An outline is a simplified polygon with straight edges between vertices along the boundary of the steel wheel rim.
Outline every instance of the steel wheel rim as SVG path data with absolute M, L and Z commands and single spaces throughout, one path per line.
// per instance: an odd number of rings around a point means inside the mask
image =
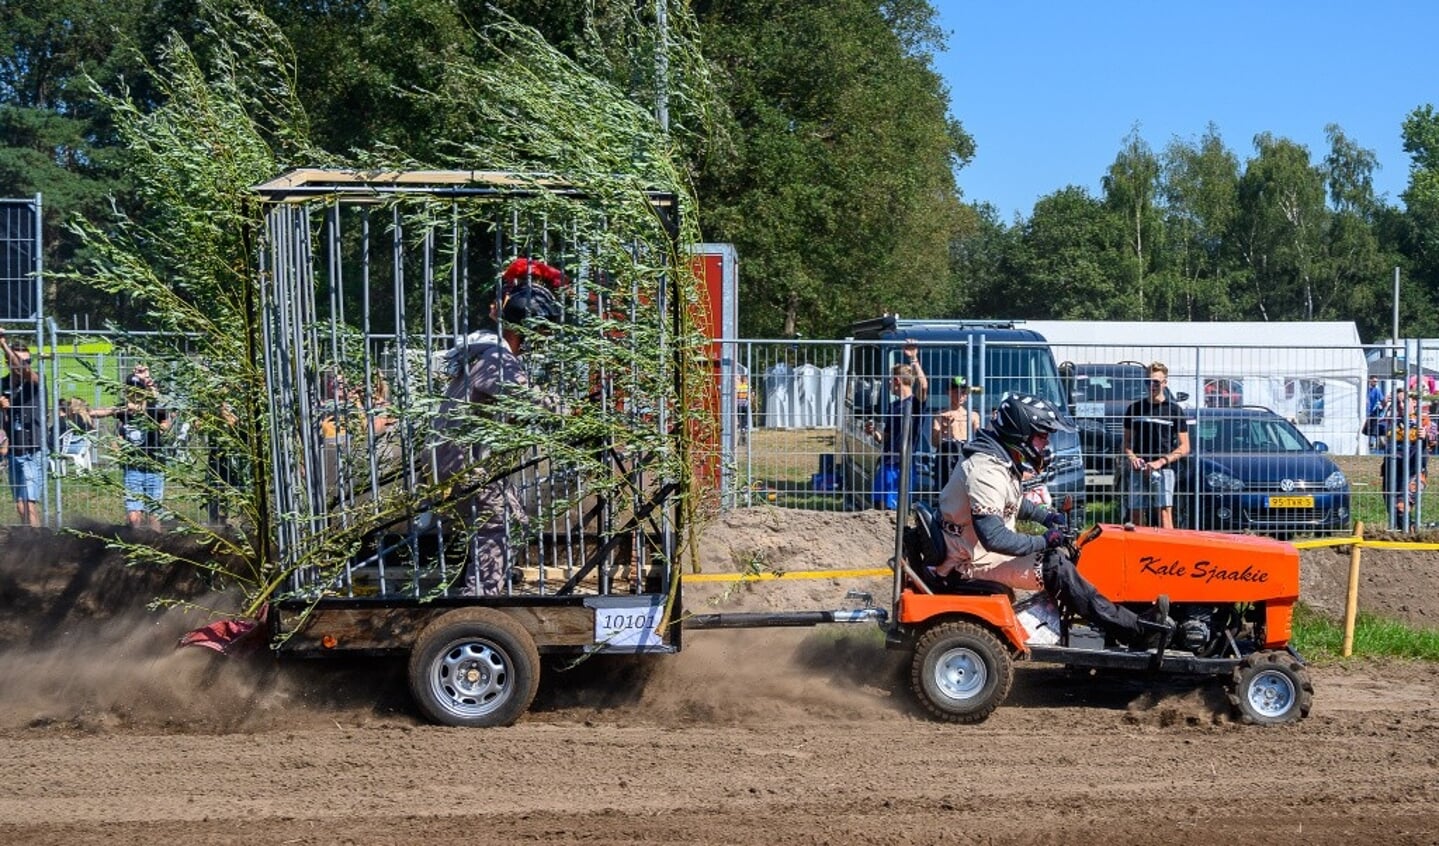
M 430 666 L 429 681 L 436 702 L 447 711 L 461 718 L 471 719 L 485 716 L 502 707 L 513 694 L 511 661 L 507 655 L 492 644 L 482 640 L 463 640 L 453 643 L 435 657 Z
M 1285 673 L 1275 670 L 1266 670 L 1256 675 L 1248 688 L 1246 699 L 1253 710 L 1264 717 L 1271 718 L 1281 717 L 1293 707 L 1297 697 L 1297 690 L 1292 680 Z
M 977 651 L 963 647 L 957 647 L 942 654 L 934 666 L 933 677 L 936 688 L 949 698 L 955 700 L 968 700 L 979 694 L 986 686 L 989 673 L 988 667 Z

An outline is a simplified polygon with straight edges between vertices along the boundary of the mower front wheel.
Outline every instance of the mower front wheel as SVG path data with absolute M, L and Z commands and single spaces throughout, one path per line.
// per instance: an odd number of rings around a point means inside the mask
M 1232 680 L 1233 688 L 1228 696 L 1242 722 L 1261 725 L 1280 725 L 1296 721 L 1307 716 L 1312 706 L 1313 686 L 1306 668 L 1301 662 L 1287 652 L 1277 651 L 1264 651 L 1248 655 L 1234 671 Z
M 987 718 L 1006 698 L 1013 684 L 1014 670 L 1011 654 L 989 630 L 970 622 L 948 622 L 935 626 L 920 637 L 916 645 L 911 671 L 911 687 L 921 705 L 933 716 L 942 721 L 957 723 L 977 723 Z

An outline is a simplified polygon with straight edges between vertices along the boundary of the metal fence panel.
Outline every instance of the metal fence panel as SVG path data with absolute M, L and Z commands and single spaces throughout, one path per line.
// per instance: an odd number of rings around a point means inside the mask
M 1357 348 L 1185 347 L 1154 345 L 1134 359 L 1118 360 L 1119 348 L 1094 346 L 1056 358 L 1057 389 L 1031 371 L 1018 383 L 1002 372 L 1041 349 L 1028 345 L 987 345 L 984 357 L 971 345 L 922 344 L 921 359 L 932 383 L 912 473 L 916 496 L 934 497 L 943 474 L 927 436 L 934 415 L 948 404 L 944 380 L 962 374 L 979 390 L 968 401 L 985 418 L 1006 388 L 1058 391 L 1081 427 L 1077 454 L 1085 472 L 1077 488 L 1089 520 L 1123 521 L 1129 516 L 1124 474 L 1115 462 L 1126 406 L 1146 365 L 1158 359 L 1170 367 L 1170 388 L 1197 417 L 1188 465 L 1198 485 L 1178 494 L 1177 515 L 1183 524 L 1286 535 L 1347 532 L 1355 520 L 1400 529 L 1428 526 L 1437 513 L 1427 498 L 1427 465 L 1439 442 L 1439 373 L 1420 368 L 1426 343 L 1411 340 L 1398 345 Z M 718 435 L 699 478 L 719 507 L 776 506 L 836 510 L 880 507 L 887 491 L 873 482 L 882 451 L 865 422 L 883 429 L 890 400 L 885 369 L 901 359 L 897 345 L 868 351 L 842 341 L 724 339 L 725 363 L 713 376 Z M 100 380 L 120 381 L 132 362 L 125 351 L 77 352 L 79 342 L 105 334 L 58 332 L 46 348 L 54 360 L 44 369 L 52 396 L 61 401 L 78 396 L 99 404 L 105 396 Z M 51 489 L 61 521 L 122 518 L 118 494 L 98 492 L 88 471 L 114 472 L 109 433 L 101 429 L 82 472 L 73 459 L 52 459 Z M 1372 422 L 1368 421 L 1368 379 L 1357 374 L 1325 373 L 1326 364 L 1341 355 L 1365 360 L 1384 403 Z M 1208 476 L 1241 462 L 1255 474 L 1238 505 L 1214 489 Z M 1262 409 L 1286 422 L 1310 443 L 1325 442 L 1327 455 L 1280 449 L 1273 421 Z M 371 361 L 382 373 L 400 372 L 394 339 L 372 328 Z M 1300 457 L 1317 465 L 1333 460 L 1345 482 L 1298 472 Z M 1264 418 L 1247 429 L 1219 418 L 1246 414 Z M 204 442 L 194 438 L 180 449 L 204 450 Z
M 42 258 L 41 225 L 42 214 L 41 199 L 38 195 L 27 199 L 0 199 L 0 322 L 37 321 L 44 317 L 41 313 Z
M 1427 464 L 1439 441 L 1439 393 L 1429 376 L 1401 365 L 1372 380 L 1391 400 L 1373 424 L 1368 424 L 1369 361 L 1386 361 L 1387 348 L 1202 347 L 1155 344 L 1134 357 L 1134 347 L 1066 347 L 1055 361 L 1053 382 L 1044 367 L 1025 364 L 1028 358 L 1049 356 L 1047 348 L 1020 344 L 960 344 L 920 343 L 920 359 L 931 384 L 910 472 L 916 497 L 935 498 L 946 472 L 929 437 L 933 417 L 948 406 L 947 381 L 962 374 L 975 389 L 968 401 L 984 421 L 1008 389 L 1058 396 L 1077 420 L 1083 477 L 1078 486 L 1052 474 L 1047 481 L 1082 504 L 1087 519 L 1121 522 L 1129 518 L 1129 478 L 1120 452 L 1127 406 L 1147 391 L 1148 366 L 1157 360 L 1169 366 L 1169 390 L 1186 412 L 1191 455 L 1177 465 L 1176 522 L 1182 526 L 1283 535 L 1347 534 L 1356 520 L 1401 529 L 1423 525 Z M 760 505 L 838 510 L 893 507 L 893 486 L 878 469 L 886 460 L 879 442 L 893 407 L 888 369 L 901 360 L 899 345 L 835 341 L 734 340 L 736 375 L 726 385 L 735 413 L 724 422 L 724 459 L 730 482 L 720 494 L 726 508 Z M 1412 414 L 1393 400 L 1397 388 L 1412 402 Z M 747 376 L 747 402 L 739 401 L 739 377 Z

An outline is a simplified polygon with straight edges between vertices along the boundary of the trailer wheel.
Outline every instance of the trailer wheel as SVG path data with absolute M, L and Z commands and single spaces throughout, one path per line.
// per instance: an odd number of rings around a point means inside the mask
M 931 715 L 943 721 L 958 723 L 975 723 L 986 719 L 1007 696 L 1012 686 L 1014 670 L 1010 653 L 991 632 L 976 624 L 965 622 L 950 622 L 937 625 L 921 636 L 916 646 L 911 668 L 911 686 L 918 700 Z
M 412 694 L 424 715 L 439 724 L 464 727 L 491 727 L 511 725 L 528 709 L 537 691 L 539 676 L 539 654 L 532 637 L 522 626 L 500 611 L 483 608 L 468 608 L 448 613 L 428 625 L 418 637 L 410 655 L 408 674 Z
M 1261 725 L 1280 725 L 1299 720 L 1308 715 L 1312 705 L 1313 685 L 1303 664 L 1286 652 L 1266 651 L 1248 655 L 1234 671 L 1229 699 L 1242 722 Z

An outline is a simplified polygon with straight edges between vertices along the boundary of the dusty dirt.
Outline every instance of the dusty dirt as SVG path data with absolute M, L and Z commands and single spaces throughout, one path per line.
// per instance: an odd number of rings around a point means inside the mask
M 917 717 L 902 679 L 904 663 L 865 628 L 689 633 L 682 654 L 648 659 L 595 659 L 570 670 L 548 667 L 534 708 L 513 728 L 472 732 L 428 726 L 413 712 L 396 662 L 245 663 L 170 646 L 199 616 L 144 609 L 156 592 L 225 605 L 194 575 L 126 567 L 99 542 L 12 530 L 0 548 L 0 844 L 492 843 L 895 844 L 1351 843 L 1361 839 L 1403 844 L 1439 843 L 1439 664 L 1389 661 L 1330 662 L 1312 667 L 1317 696 L 1309 719 L 1273 730 L 1235 724 L 1215 686 L 1074 678 L 1058 668 L 1022 667 L 1009 701 L 981 726 L 949 727 Z M 893 549 L 884 515 L 797 515 L 760 508 L 716 521 L 702 543 L 706 571 L 845 569 L 882 565 Z M 1439 620 L 1439 555 L 1365 550 L 1360 608 L 1431 627 Z M 820 579 L 688 591 L 694 609 L 841 608 L 851 587 L 867 588 L 883 603 L 888 580 Z M 1348 553 L 1320 550 L 1304 553 L 1303 599 L 1323 611 L 1342 609 Z

